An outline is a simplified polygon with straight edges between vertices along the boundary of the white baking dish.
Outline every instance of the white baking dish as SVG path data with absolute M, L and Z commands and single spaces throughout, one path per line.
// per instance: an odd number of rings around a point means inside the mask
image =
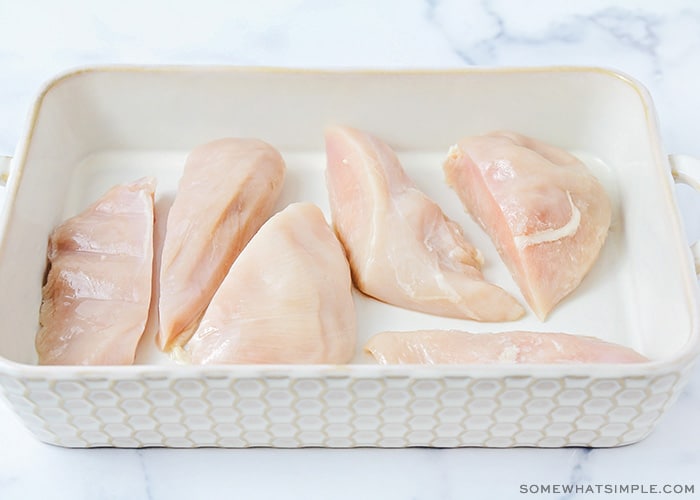
M 3 394 L 29 428 L 43 441 L 70 447 L 213 446 L 235 447 L 468 446 L 618 446 L 644 438 L 681 389 L 699 346 L 696 275 L 681 227 L 673 189 L 672 168 L 661 147 L 652 101 L 642 86 L 625 76 L 604 69 L 574 68 L 375 72 L 336 72 L 191 67 L 185 68 L 95 68 L 69 73 L 49 83 L 38 98 L 12 166 L 0 228 L 0 384 Z M 442 179 L 441 163 L 449 146 L 465 135 L 510 128 L 578 153 L 603 182 L 615 205 L 613 225 L 600 259 L 582 285 L 543 324 L 531 313 L 518 322 L 491 324 L 446 319 L 397 309 L 357 295 L 359 326 L 358 354 L 352 364 L 344 366 L 252 366 L 206 367 L 177 366 L 155 350 L 151 331 L 143 338 L 134 367 L 37 367 L 34 346 L 46 261 L 47 236 L 55 225 L 77 212 L 115 183 L 153 174 L 159 179 L 157 199 L 160 208 L 171 199 L 187 152 L 200 143 L 223 136 L 253 136 L 279 147 L 289 166 L 281 205 L 298 200 L 314 201 L 328 214 L 324 178 L 323 127 L 332 123 L 348 124 L 374 132 L 394 147 L 418 185 L 437 200 L 449 216 L 463 224 L 470 239 L 486 253 L 485 275 L 524 301 L 488 239 L 469 218 Z M 375 332 L 423 327 L 489 331 L 520 329 L 582 333 L 630 346 L 653 360 L 639 365 L 380 367 L 361 354 L 362 344 Z M 692 184 L 700 168 L 696 159 L 676 158 L 678 178 Z

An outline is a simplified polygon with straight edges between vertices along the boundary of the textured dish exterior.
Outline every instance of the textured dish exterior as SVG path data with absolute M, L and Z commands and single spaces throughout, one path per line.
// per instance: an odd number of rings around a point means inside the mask
M 683 388 L 698 348 L 694 311 L 691 315 L 690 345 L 672 358 L 638 366 L 526 367 L 432 367 L 324 366 L 266 367 L 246 366 L 201 368 L 152 366 L 112 367 L 38 367 L 0 357 L 0 391 L 25 424 L 42 441 L 66 447 L 134 447 L 157 446 L 180 447 L 247 447 L 258 446 L 291 447 L 317 446 L 330 447 L 482 446 L 491 447 L 535 446 L 540 447 L 586 446 L 609 447 L 633 443 L 644 438 Z M 128 135 L 133 130 L 124 123 L 118 133 Z M 24 141 L 47 141 L 29 133 Z M 157 135 L 150 147 L 162 147 Z M 362 73 L 349 73 L 349 78 L 362 78 Z M 697 297 L 694 290 L 688 294 L 689 302 Z M 512 75 L 528 73 L 514 69 Z
M 102 376 L 55 379 L 0 376 L 5 396 L 22 420 L 41 441 L 68 447 L 143 447 L 154 446 L 181 447 L 305 447 L 403 447 L 414 446 L 447 447 L 475 446 L 496 447 L 532 446 L 543 447 L 585 446 L 610 447 L 633 443 L 647 436 L 667 407 L 674 402 L 689 372 L 689 365 L 656 374 L 615 378 L 510 376 L 489 378 L 460 376 L 418 378 L 411 376 L 318 375 L 300 378 L 262 372 L 241 377 L 237 371 L 181 376 L 172 370 L 126 377 Z

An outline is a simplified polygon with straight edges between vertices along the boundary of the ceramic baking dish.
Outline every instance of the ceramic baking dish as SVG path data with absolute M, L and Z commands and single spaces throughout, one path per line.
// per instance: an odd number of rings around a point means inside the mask
M 0 229 L 0 384 L 5 399 L 40 440 L 68 447 L 221 446 L 329 447 L 586 446 L 611 447 L 643 439 L 682 389 L 699 346 L 696 274 L 680 221 L 672 177 L 697 186 L 698 161 L 685 157 L 666 157 L 661 145 L 652 101 L 642 86 L 627 76 L 599 68 L 477 69 L 450 71 L 306 71 L 230 68 L 180 67 L 172 68 L 96 68 L 71 72 L 50 82 L 39 95 L 11 165 Z M 152 174 L 159 179 L 157 201 L 159 208 L 171 200 L 187 152 L 198 144 L 223 136 L 253 136 L 277 146 L 288 163 L 288 174 L 280 207 L 297 199 L 315 202 L 328 214 L 324 177 L 323 128 L 335 122 L 370 130 L 393 146 L 418 185 L 438 202 L 486 255 L 485 275 L 525 302 L 488 239 L 463 211 L 458 200 L 442 180 L 441 163 L 450 145 L 466 135 L 508 128 L 571 150 L 585 161 L 605 186 L 614 204 L 613 225 L 599 260 L 578 289 L 542 323 L 531 312 L 517 322 L 488 324 L 442 318 L 406 311 L 356 295 L 359 324 L 358 352 L 352 364 L 341 366 L 247 366 L 199 367 L 175 365 L 154 348 L 152 330 L 144 335 L 134 367 L 37 367 L 34 346 L 46 261 L 47 238 L 54 225 L 82 209 L 113 184 Z M 520 329 L 588 334 L 632 347 L 653 360 L 639 365 L 503 366 L 375 366 L 361 351 L 362 344 L 376 331 L 420 328 L 456 328 L 478 332 Z

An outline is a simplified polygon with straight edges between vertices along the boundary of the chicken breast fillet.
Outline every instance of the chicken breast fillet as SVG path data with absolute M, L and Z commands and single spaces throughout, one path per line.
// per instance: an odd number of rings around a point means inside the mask
M 485 136 L 467 137 L 452 147 L 444 166 L 447 182 L 456 192 L 467 210 L 490 236 L 530 306 L 540 319 L 545 319 L 555 305 L 577 288 L 596 260 L 607 236 L 611 220 L 611 203 L 602 185 L 580 160 L 567 152 L 528 137 L 509 132 L 496 132 Z
M 347 127 L 336 127 L 326 130 L 327 180 L 333 222 L 337 233 L 346 250 L 356 286 L 366 294 L 393 305 L 437 315 L 485 321 L 504 321 L 518 319 L 525 312 L 516 300 L 501 288 L 484 280 L 480 270 L 482 259 L 479 251 L 466 241 L 459 226 L 447 218 L 438 205 L 418 189 L 404 171 L 395 153 L 378 138 L 358 130 Z
M 249 363 L 288 364 L 321 363 L 339 364 L 349 362 L 353 356 L 356 342 L 356 322 L 350 273 L 342 247 L 318 208 L 310 203 L 295 203 L 270 218 L 253 238 L 234 263 L 211 302 L 196 332 L 186 346 L 186 353 L 192 362 L 198 364 L 245 364 Z
M 43 299 L 40 311 L 40 328 L 36 340 L 39 364 L 102 365 L 132 364 L 148 317 L 152 285 L 154 209 L 153 204 L 155 179 L 145 178 L 129 184 L 115 186 L 82 213 L 63 222 L 51 234 L 48 248 L 49 270 L 46 283 L 42 290 Z
M 364 348 L 381 364 L 495 364 L 540 363 L 550 364 L 561 363 L 635 363 L 649 361 L 646 357 L 629 348 L 592 337 L 560 333 L 543 333 L 520 331 L 497 333 L 482 333 L 478 334 L 449 330 L 426 330 L 403 332 L 383 332 L 376 335 L 369 340 Z
M 160 269 L 159 329 L 156 340 L 161 349 L 166 350 L 185 343 L 196 328 L 211 299 L 234 261 L 251 238 L 271 214 L 282 188 L 286 166 L 278 151 L 265 142 L 255 139 L 225 138 L 208 143 L 194 149 L 187 159 L 174 202 L 169 211 Z

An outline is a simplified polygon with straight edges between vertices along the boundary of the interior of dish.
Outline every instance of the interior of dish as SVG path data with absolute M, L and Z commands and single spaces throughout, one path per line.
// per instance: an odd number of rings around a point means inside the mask
M 562 332 L 590 335 L 631 347 L 654 360 L 673 359 L 692 341 L 694 316 L 691 274 L 669 174 L 658 142 L 654 112 L 643 88 L 612 72 L 588 69 L 378 73 L 200 69 L 100 70 L 73 73 L 49 85 L 39 100 L 24 143 L 18 152 L 19 169 L 10 185 L 10 199 L 0 251 L 0 355 L 15 362 L 35 364 L 34 338 L 37 329 L 48 234 L 64 218 L 76 214 L 114 184 L 149 175 L 158 177 L 157 210 L 164 210 L 172 200 L 187 152 L 198 144 L 224 136 L 258 137 L 279 148 L 289 168 L 278 209 L 293 201 L 312 201 L 329 216 L 324 174 L 323 128 L 333 123 L 348 124 L 376 134 L 394 147 L 412 179 L 465 229 L 465 234 L 485 255 L 484 276 L 526 303 L 485 233 L 465 214 L 457 197 L 444 183 L 441 166 L 448 148 L 463 136 L 508 128 L 568 149 L 584 161 L 602 182 L 614 203 L 613 222 L 600 258 L 578 289 L 558 306 L 544 323 L 529 310 L 522 320 L 506 323 L 482 323 L 437 317 L 386 305 L 356 293 L 359 341 L 354 363 L 372 363 L 361 351 L 366 340 L 378 331 L 446 328 L 477 332 L 523 330 Z M 154 322 L 140 344 L 136 363 L 173 363 L 153 344 Z

